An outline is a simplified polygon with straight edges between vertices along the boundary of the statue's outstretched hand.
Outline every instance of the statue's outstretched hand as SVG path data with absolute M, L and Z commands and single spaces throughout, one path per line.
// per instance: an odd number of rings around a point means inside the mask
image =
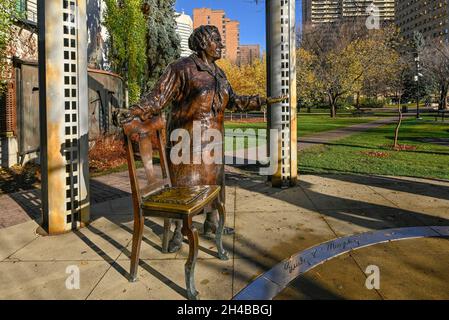
M 283 96 L 275 97 L 268 97 L 265 104 L 268 106 L 282 102 L 283 102 L 289 98 L 289 96 L 287 95 L 281 95 Z
M 144 111 L 141 107 L 137 105 L 132 105 L 129 109 L 123 110 L 120 112 L 118 119 L 119 119 L 119 124 L 123 126 L 125 124 L 129 122 L 130 122 L 136 118 L 138 118 L 142 119 L 143 115 L 144 115 Z

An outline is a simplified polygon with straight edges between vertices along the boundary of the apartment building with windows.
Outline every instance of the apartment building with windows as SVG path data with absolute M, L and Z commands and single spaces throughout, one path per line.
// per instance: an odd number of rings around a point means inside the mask
M 309 24 L 316 25 L 322 23 L 334 23 L 356 18 L 364 18 L 370 15 L 368 8 L 373 4 L 378 10 L 378 15 L 382 23 L 383 22 L 395 21 L 395 0 L 303 0 L 303 25 L 307 25 Z
M 425 41 L 430 41 L 449 42 L 449 0 L 397 0 L 395 16 L 396 23 L 400 29 L 403 36 L 410 41 L 413 40 L 413 35 L 415 31 L 419 32 L 422 34 Z
M 254 63 L 256 61 L 261 59 L 260 50 L 260 45 L 256 44 L 252 44 L 248 45 L 240 45 L 240 53 L 239 62 L 238 64 L 242 66 L 245 65 L 250 65 Z
M 224 10 L 215 10 L 208 8 L 195 8 L 193 11 L 193 23 L 194 29 L 202 25 L 214 25 L 219 29 L 225 48 L 223 52 L 223 58 L 229 59 L 232 63 L 237 63 L 239 54 L 239 45 L 240 41 L 239 22 L 231 19 L 227 18 Z

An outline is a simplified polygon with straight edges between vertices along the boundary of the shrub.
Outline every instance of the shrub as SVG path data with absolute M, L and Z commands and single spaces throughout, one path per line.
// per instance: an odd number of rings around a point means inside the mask
M 381 108 L 385 105 L 386 101 L 384 99 L 370 98 L 360 98 L 359 105 L 360 103 L 360 108 Z

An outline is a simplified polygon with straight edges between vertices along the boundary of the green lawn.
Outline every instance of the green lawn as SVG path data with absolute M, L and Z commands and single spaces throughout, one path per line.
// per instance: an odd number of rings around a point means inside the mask
M 404 121 L 400 133 L 399 144 L 412 146 L 417 149 L 406 151 L 394 151 L 389 147 L 393 144 L 394 124 L 381 127 L 340 140 L 324 146 L 315 147 L 299 154 L 299 169 L 303 172 L 328 173 L 332 172 L 388 175 L 449 179 L 449 123 L 435 122 L 433 117 L 424 117 L 424 120 L 409 119 Z M 446 145 L 440 145 L 424 141 L 427 139 L 436 139 L 444 139 Z
M 351 115 L 341 115 L 334 119 L 333 119 L 328 115 L 302 114 L 298 115 L 297 127 L 298 136 L 304 136 L 320 132 L 338 129 L 344 127 L 357 124 L 369 122 L 378 119 L 377 115 L 366 117 L 354 117 Z M 225 129 L 232 129 L 239 128 L 244 129 L 248 128 L 255 129 L 267 129 L 267 124 L 263 122 L 251 123 L 225 122 Z
M 305 114 L 301 114 L 298 116 L 297 127 L 297 131 L 298 137 L 303 136 L 310 135 L 321 132 L 333 130 L 349 126 L 373 121 L 379 118 L 377 115 L 364 117 L 354 117 L 351 115 L 341 115 L 333 119 L 328 115 Z M 240 129 L 244 132 L 248 129 L 253 129 L 255 134 L 261 135 L 260 129 L 267 129 L 267 123 L 262 122 L 250 123 L 229 122 L 225 122 L 225 129 Z M 228 151 L 234 149 L 242 149 L 236 147 L 236 139 L 225 137 L 225 150 Z M 244 148 L 252 148 L 257 145 L 256 138 L 252 136 L 252 138 L 244 140 Z M 266 145 L 266 139 L 259 137 L 260 146 Z

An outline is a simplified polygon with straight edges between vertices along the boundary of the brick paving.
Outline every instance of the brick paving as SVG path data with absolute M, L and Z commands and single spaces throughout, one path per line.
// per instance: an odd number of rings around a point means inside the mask
M 39 189 L 31 189 L 13 193 L 0 195 L 0 229 L 8 227 L 31 220 L 38 220 L 41 216 L 41 193 Z M 92 206 L 100 203 L 122 198 L 129 197 L 131 192 L 128 171 L 115 173 L 90 179 L 90 200 Z M 141 184 L 145 179 L 145 174 L 143 169 L 138 169 L 138 178 Z M 161 178 L 157 169 L 156 171 L 156 179 L 153 184 L 158 184 Z

